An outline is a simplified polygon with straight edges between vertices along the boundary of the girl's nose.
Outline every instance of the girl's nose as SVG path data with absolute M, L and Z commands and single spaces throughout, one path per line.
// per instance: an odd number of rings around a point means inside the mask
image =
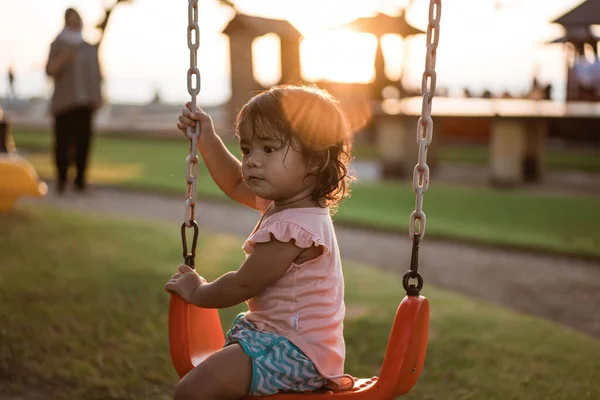
M 248 167 L 259 167 L 261 163 L 259 157 L 252 155 L 247 159 L 247 163 Z

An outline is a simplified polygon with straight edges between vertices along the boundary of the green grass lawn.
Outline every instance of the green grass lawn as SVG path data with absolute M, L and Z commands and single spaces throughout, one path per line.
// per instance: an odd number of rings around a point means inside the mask
M 577 170 L 595 173 L 600 173 L 600 151 L 593 149 L 565 149 L 549 148 L 545 154 L 545 165 L 550 170 Z M 443 163 L 449 163 L 465 164 L 483 166 L 487 165 L 489 161 L 489 148 L 484 145 L 475 145 L 443 144 L 439 151 L 439 160 Z M 372 145 L 360 145 L 355 148 L 355 156 L 360 159 L 375 159 L 377 156 L 377 149 Z
M 490 188 L 452 187 L 434 182 L 425 196 L 424 207 L 428 220 L 427 235 L 487 244 L 520 247 L 573 255 L 579 255 L 600 258 L 600 209 L 597 198 L 591 197 L 534 193 L 523 191 L 498 191 Z M 122 185 L 130 188 L 154 190 L 180 194 L 185 192 L 185 157 L 188 150 L 186 141 L 164 141 L 98 137 L 94 144 L 91 174 L 92 182 Z M 414 207 L 414 196 L 411 185 L 406 183 L 389 183 L 369 182 L 354 185 L 352 197 L 345 201 L 336 217 L 339 222 L 357 224 L 407 232 L 410 214 Z M 14 134 L 18 147 L 24 149 L 35 147 L 44 151 L 26 155 L 41 176 L 47 178 L 53 177 L 53 168 L 49 152 L 50 136 L 37 133 L 18 133 Z M 224 200 L 224 196 L 202 167 L 198 186 L 201 197 Z
M 0 253 L 3 257 L 0 272 L 0 392 L 14 395 L 43 394 L 43 398 L 100 400 L 117 399 L 169 399 L 177 378 L 170 364 L 167 327 L 168 296 L 163 290 L 164 283 L 180 263 L 180 241 L 177 223 L 170 224 L 97 218 L 48 208 L 19 206 L 11 215 L 0 215 Z M 422 377 L 407 399 L 528 399 L 600 399 L 600 342 L 547 321 L 518 314 L 426 285 L 424 292 L 432 304 L 431 331 L 426 365 Z M 345 261 L 346 297 L 349 312 L 345 324 L 347 347 L 347 373 L 368 377 L 378 374 L 396 307 L 403 296 L 399 276 Z M 201 234 L 197 264 L 200 272 L 209 278 L 237 268 L 244 256 L 240 249 L 241 239 L 223 235 Z M 225 329 L 242 306 L 221 311 Z
M 600 152 L 596 150 L 566 149 L 548 149 L 545 155 L 546 159 L 545 164 L 549 170 L 568 170 L 572 169 L 596 173 L 600 173 Z M 440 160 L 444 162 L 480 165 L 487 165 L 489 157 L 489 147 L 458 145 L 452 145 L 441 149 Z

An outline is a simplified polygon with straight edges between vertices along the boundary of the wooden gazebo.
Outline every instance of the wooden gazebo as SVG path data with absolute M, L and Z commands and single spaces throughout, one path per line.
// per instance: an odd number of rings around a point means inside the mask
M 593 34 L 591 29 L 591 25 L 600 24 L 600 0 L 587 0 L 551 22 L 563 25 L 566 35 L 550 41 L 549 43 L 562 43 L 567 45 L 566 53 L 567 71 L 566 100 L 593 100 L 595 96 L 591 93 L 586 94 L 584 90 L 582 91 L 578 82 L 577 72 L 578 64 L 583 61 L 585 64 L 585 51 L 586 47 L 591 48 L 596 59 L 593 73 L 600 74 L 600 62 L 598 58 L 599 53 L 598 48 L 599 37 Z
M 551 22 L 560 24 L 564 26 L 581 25 L 587 25 L 585 26 L 600 24 L 600 0 L 586 0 L 578 6 L 572 9 L 563 15 Z

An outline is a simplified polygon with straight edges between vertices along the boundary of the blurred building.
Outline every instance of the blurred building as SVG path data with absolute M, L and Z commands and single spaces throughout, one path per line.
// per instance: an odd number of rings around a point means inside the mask
M 229 36 L 231 64 L 231 98 L 228 105 L 229 112 L 232 119 L 253 94 L 265 89 L 255 80 L 253 72 L 252 44 L 256 38 L 272 33 L 279 37 L 281 45 L 281 78 L 279 84 L 292 83 L 297 83 L 301 81 L 300 62 L 300 45 L 301 35 L 296 28 L 287 21 L 283 20 L 265 18 L 247 15 L 237 12 L 222 32 Z
M 565 31 L 565 35 L 548 42 L 552 44 L 559 43 L 566 47 L 565 55 L 567 67 L 566 88 L 566 101 L 600 101 L 600 63 L 598 49 L 599 37 L 593 34 L 592 25 L 600 24 L 600 0 L 587 0 L 551 22 L 562 25 Z M 590 61 L 589 56 L 593 57 L 593 61 Z

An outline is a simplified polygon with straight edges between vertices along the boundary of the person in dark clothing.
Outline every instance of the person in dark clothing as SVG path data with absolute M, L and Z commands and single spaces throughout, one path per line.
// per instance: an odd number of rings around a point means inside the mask
M 61 194 L 65 189 L 68 177 L 68 169 L 73 163 L 76 167 L 75 188 L 81 191 L 85 190 L 87 182 L 86 172 L 93 133 L 93 113 L 102 105 L 101 82 L 101 75 L 98 57 L 98 48 L 100 43 L 90 44 L 85 41 L 82 36 L 82 19 L 75 9 L 70 8 L 65 11 L 65 25 L 51 45 L 45 72 L 54 79 L 54 91 L 50 104 L 50 111 L 54 118 L 53 132 L 54 136 L 54 154 L 57 177 L 57 189 Z
M 9 88 L 10 97 L 12 100 L 16 100 L 17 98 L 15 87 L 15 75 L 12 66 L 9 66 L 8 72 L 8 76 Z

